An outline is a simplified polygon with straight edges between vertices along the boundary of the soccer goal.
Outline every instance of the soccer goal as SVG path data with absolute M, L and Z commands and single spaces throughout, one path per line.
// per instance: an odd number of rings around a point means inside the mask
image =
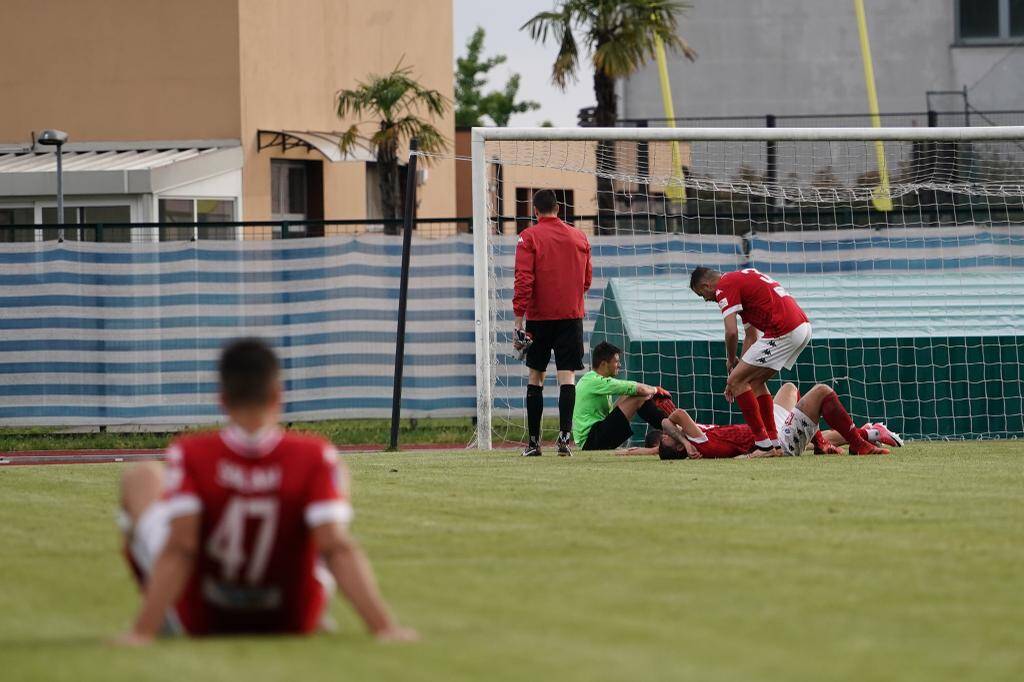
M 726 376 L 721 321 L 716 307 L 697 298 L 688 288 L 688 273 L 699 264 L 723 271 L 752 268 L 780 281 L 810 314 L 815 336 L 794 370 L 779 375 L 803 388 L 822 381 L 835 385 L 856 420 L 884 421 L 912 438 L 990 438 L 1024 436 L 1024 161 L 1024 127 L 970 128 L 691 129 L 475 128 L 472 139 L 478 447 L 486 449 L 522 429 L 527 371 L 511 350 L 513 274 L 517 233 L 530 225 L 532 191 L 549 187 L 562 199 L 562 218 L 589 234 L 595 277 L 586 301 L 585 352 L 602 339 L 623 348 L 624 377 L 666 387 L 701 422 L 725 424 L 742 418 L 721 395 Z M 545 390 L 545 416 L 557 414 L 553 363 Z

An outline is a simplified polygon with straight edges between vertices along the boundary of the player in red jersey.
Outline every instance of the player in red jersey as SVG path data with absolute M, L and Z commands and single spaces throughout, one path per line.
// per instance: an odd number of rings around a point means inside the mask
M 704 300 L 717 302 L 724 318 L 728 378 L 724 395 L 730 402 L 735 399 L 755 437 L 755 445 L 763 453 L 775 456 L 781 455 L 781 445 L 773 417 L 773 400 L 766 383 L 784 367 L 791 370 L 799 355 L 810 341 L 811 329 L 807 316 L 785 289 L 771 278 L 752 268 L 725 274 L 700 266 L 691 273 L 690 288 Z M 738 331 L 737 315 L 743 319 L 745 334 L 742 352 L 737 358 Z
M 818 432 L 818 421 L 823 418 L 850 446 L 850 452 L 857 455 L 888 454 L 888 450 L 876 446 L 869 442 L 867 430 L 856 427 L 832 388 L 824 384 L 817 384 L 801 398 L 790 410 L 782 409 L 778 415 L 773 402 L 773 422 L 777 422 L 781 449 L 789 456 L 799 456 Z M 703 458 L 707 459 L 736 457 L 757 452 L 756 439 L 749 425 L 704 425 L 695 423 L 684 410 L 677 410 L 677 419 L 663 421 L 658 450 L 662 459 Z
M 397 625 L 378 592 L 369 562 L 346 528 L 353 514 L 348 494 L 348 476 L 332 445 L 321 438 L 286 432 L 279 427 L 281 388 L 277 358 L 263 342 L 249 339 L 235 342 L 226 348 L 220 360 L 221 400 L 231 422 L 222 431 L 181 437 L 168 448 L 166 469 L 147 464 L 125 472 L 122 488 L 127 556 L 143 590 L 143 604 L 132 629 L 117 640 L 124 645 L 148 644 L 161 631 L 180 629 L 192 635 L 232 633 L 308 633 L 318 628 L 335 582 L 376 637 L 387 640 L 416 639 L 415 631 Z

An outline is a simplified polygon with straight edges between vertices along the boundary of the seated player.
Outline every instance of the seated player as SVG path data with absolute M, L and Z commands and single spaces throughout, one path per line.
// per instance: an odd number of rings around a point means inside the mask
M 668 416 L 650 400 L 659 392 L 655 387 L 633 381 L 614 379 L 621 367 L 620 356 L 621 350 L 610 343 L 600 342 L 591 351 L 592 369 L 579 380 L 576 389 L 576 399 L 573 414 L 573 440 L 585 450 L 606 450 L 616 448 L 634 433 L 629 421 L 638 414 L 651 426 L 657 427 Z M 612 396 L 619 396 L 613 405 Z
M 225 349 L 219 363 L 222 403 L 231 422 L 220 431 L 179 437 L 168 449 L 166 469 L 152 463 L 126 470 L 121 487 L 127 556 L 143 591 L 143 603 L 131 630 L 116 640 L 125 645 L 147 644 L 162 631 L 181 630 L 192 635 L 232 633 L 309 633 L 320 625 L 333 585 L 337 584 L 374 635 L 381 640 L 413 640 L 417 634 L 397 624 L 379 593 L 368 560 L 346 527 L 352 516 L 347 473 L 331 444 L 321 438 L 286 432 L 278 426 L 282 391 L 277 357 L 264 343 L 253 339 L 236 341 Z
M 822 418 L 850 444 L 850 452 L 857 455 L 888 454 L 888 450 L 876 446 L 866 440 L 861 430 L 856 428 L 833 389 L 825 384 L 817 384 L 795 404 L 778 428 L 782 449 L 786 455 L 795 456 L 801 454 L 818 429 L 818 421 Z M 666 418 L 662 423 L 662 433 L 659 444 L 659 455 L 662 459 L 703 458 L 729 458 L 749 455 L 753 457 L 759 456 L 761 451 L 756 448 L 754 435 L 748 425 L 699 425 L 684 411 L 680 410 L 682 426 Z M 685 445 L 687 441 L 696 447 L 698 454 L 693 456 Z

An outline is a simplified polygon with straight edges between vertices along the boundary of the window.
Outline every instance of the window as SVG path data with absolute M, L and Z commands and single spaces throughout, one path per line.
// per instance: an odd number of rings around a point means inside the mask
M 0 208 L 0 242 L 29 242 L 35 240 L 35 229 L 4 229 L 8 226 L 17 225 L 32 225 L 34 222 L 33 207 L 18 207 L 16 208 Z
M 541 188 L 516 188 L 516 234 L 520 233 L 533 224 L 535 219 L 532 199 L 535 192 Z M 568 223 L 574 222 L 574 190 L 551 188 L 554 192 L 559 205 L 559 218 Z
M 323 177 L 322 162 L 284 159 L 271 159 L 271 207 L 272 219 L 276 221 L 302 221 L 323 219 Z M 323 227 L 297 225 L 289 227 L 288 236 L 323 236 Z M 274 226 L 273 238 L 281 238 L 282 232 L 279 226 Z
M 1024 36 L 1024 0 L 957 0 L 957 40 L 962 43 L 983 43 L 1005 42 Z
M 88 223 L 97 225 L 80 228 L 65 228 L 64 235 L 65 240 L 76 241 L 131 242 L 132 230 L 127 227 L 106 227 L 105 224 L 131 222 L 131 211 L 128 205 L 65 207 L 63 224 L 70 225 Z M 59 224 L 56 207 L 43 207 L 42 212 L 42 225 L 50 225 Z M 45 228 L 43 232 L 43 240 L 56 240 L 59 236 L 59 228 Z
M 236 227 L 203 228 L 204 223 L 234 222 L 234 201 L 224 199 L 159 199 L 159 222 L 165 224 L 160 233 L 160 241 L 173 241 L 190 240 L 197 237 L 201 240 L 212 239 L 235 239 Z M 172 226 L 176 223 L 182 224 L 181 228 Z

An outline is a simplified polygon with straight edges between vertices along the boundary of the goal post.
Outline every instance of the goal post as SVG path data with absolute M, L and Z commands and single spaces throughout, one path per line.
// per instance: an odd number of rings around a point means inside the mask
M 596 278 L 586 302 L 586 358 L 593 340 L 611 340 L 623 349 L 626 377 L 666 386 L 701 422 L 738 418 L 720 395 L 724 374 L 721 323 L 713 305 L 703 304 L 681 284 L 697 264 L 723 270 L 755 267 L 785 283 L 811 315 L 815 339 L 794 370 L 779 375 L 802 386 L 817 380 L 837 384 L 856 419 L 889 420 L 913 437 L 1024 437 L 1024 367 L 1018 342 L 1024 340 L 1024 315 L 1010 301 L 1024 294 L 1024 126 L 954 128 L 473 128 L 472 133 L 477 420 L 477 448 L 491 449 L 493 432 L 500 441 L 523 430 L 526 369 L 510 355 L 512 277 L 516 232 L 530 224 L 531 191 L 545 187 L 561 193 L 570 219 L 591 238 Z M 613 224 L 598 224 L 596 178 L 612 179 Z M 890 212 L 875 209 L 881 171 L 888 171 Z M 555 416 L 556 389 L 545 390 L 545 417 Z M 673 201 L 672 183 L 684 183 L 686 202 Z M 884 168 L 878 168 L 877 142 L 884 148 Z

